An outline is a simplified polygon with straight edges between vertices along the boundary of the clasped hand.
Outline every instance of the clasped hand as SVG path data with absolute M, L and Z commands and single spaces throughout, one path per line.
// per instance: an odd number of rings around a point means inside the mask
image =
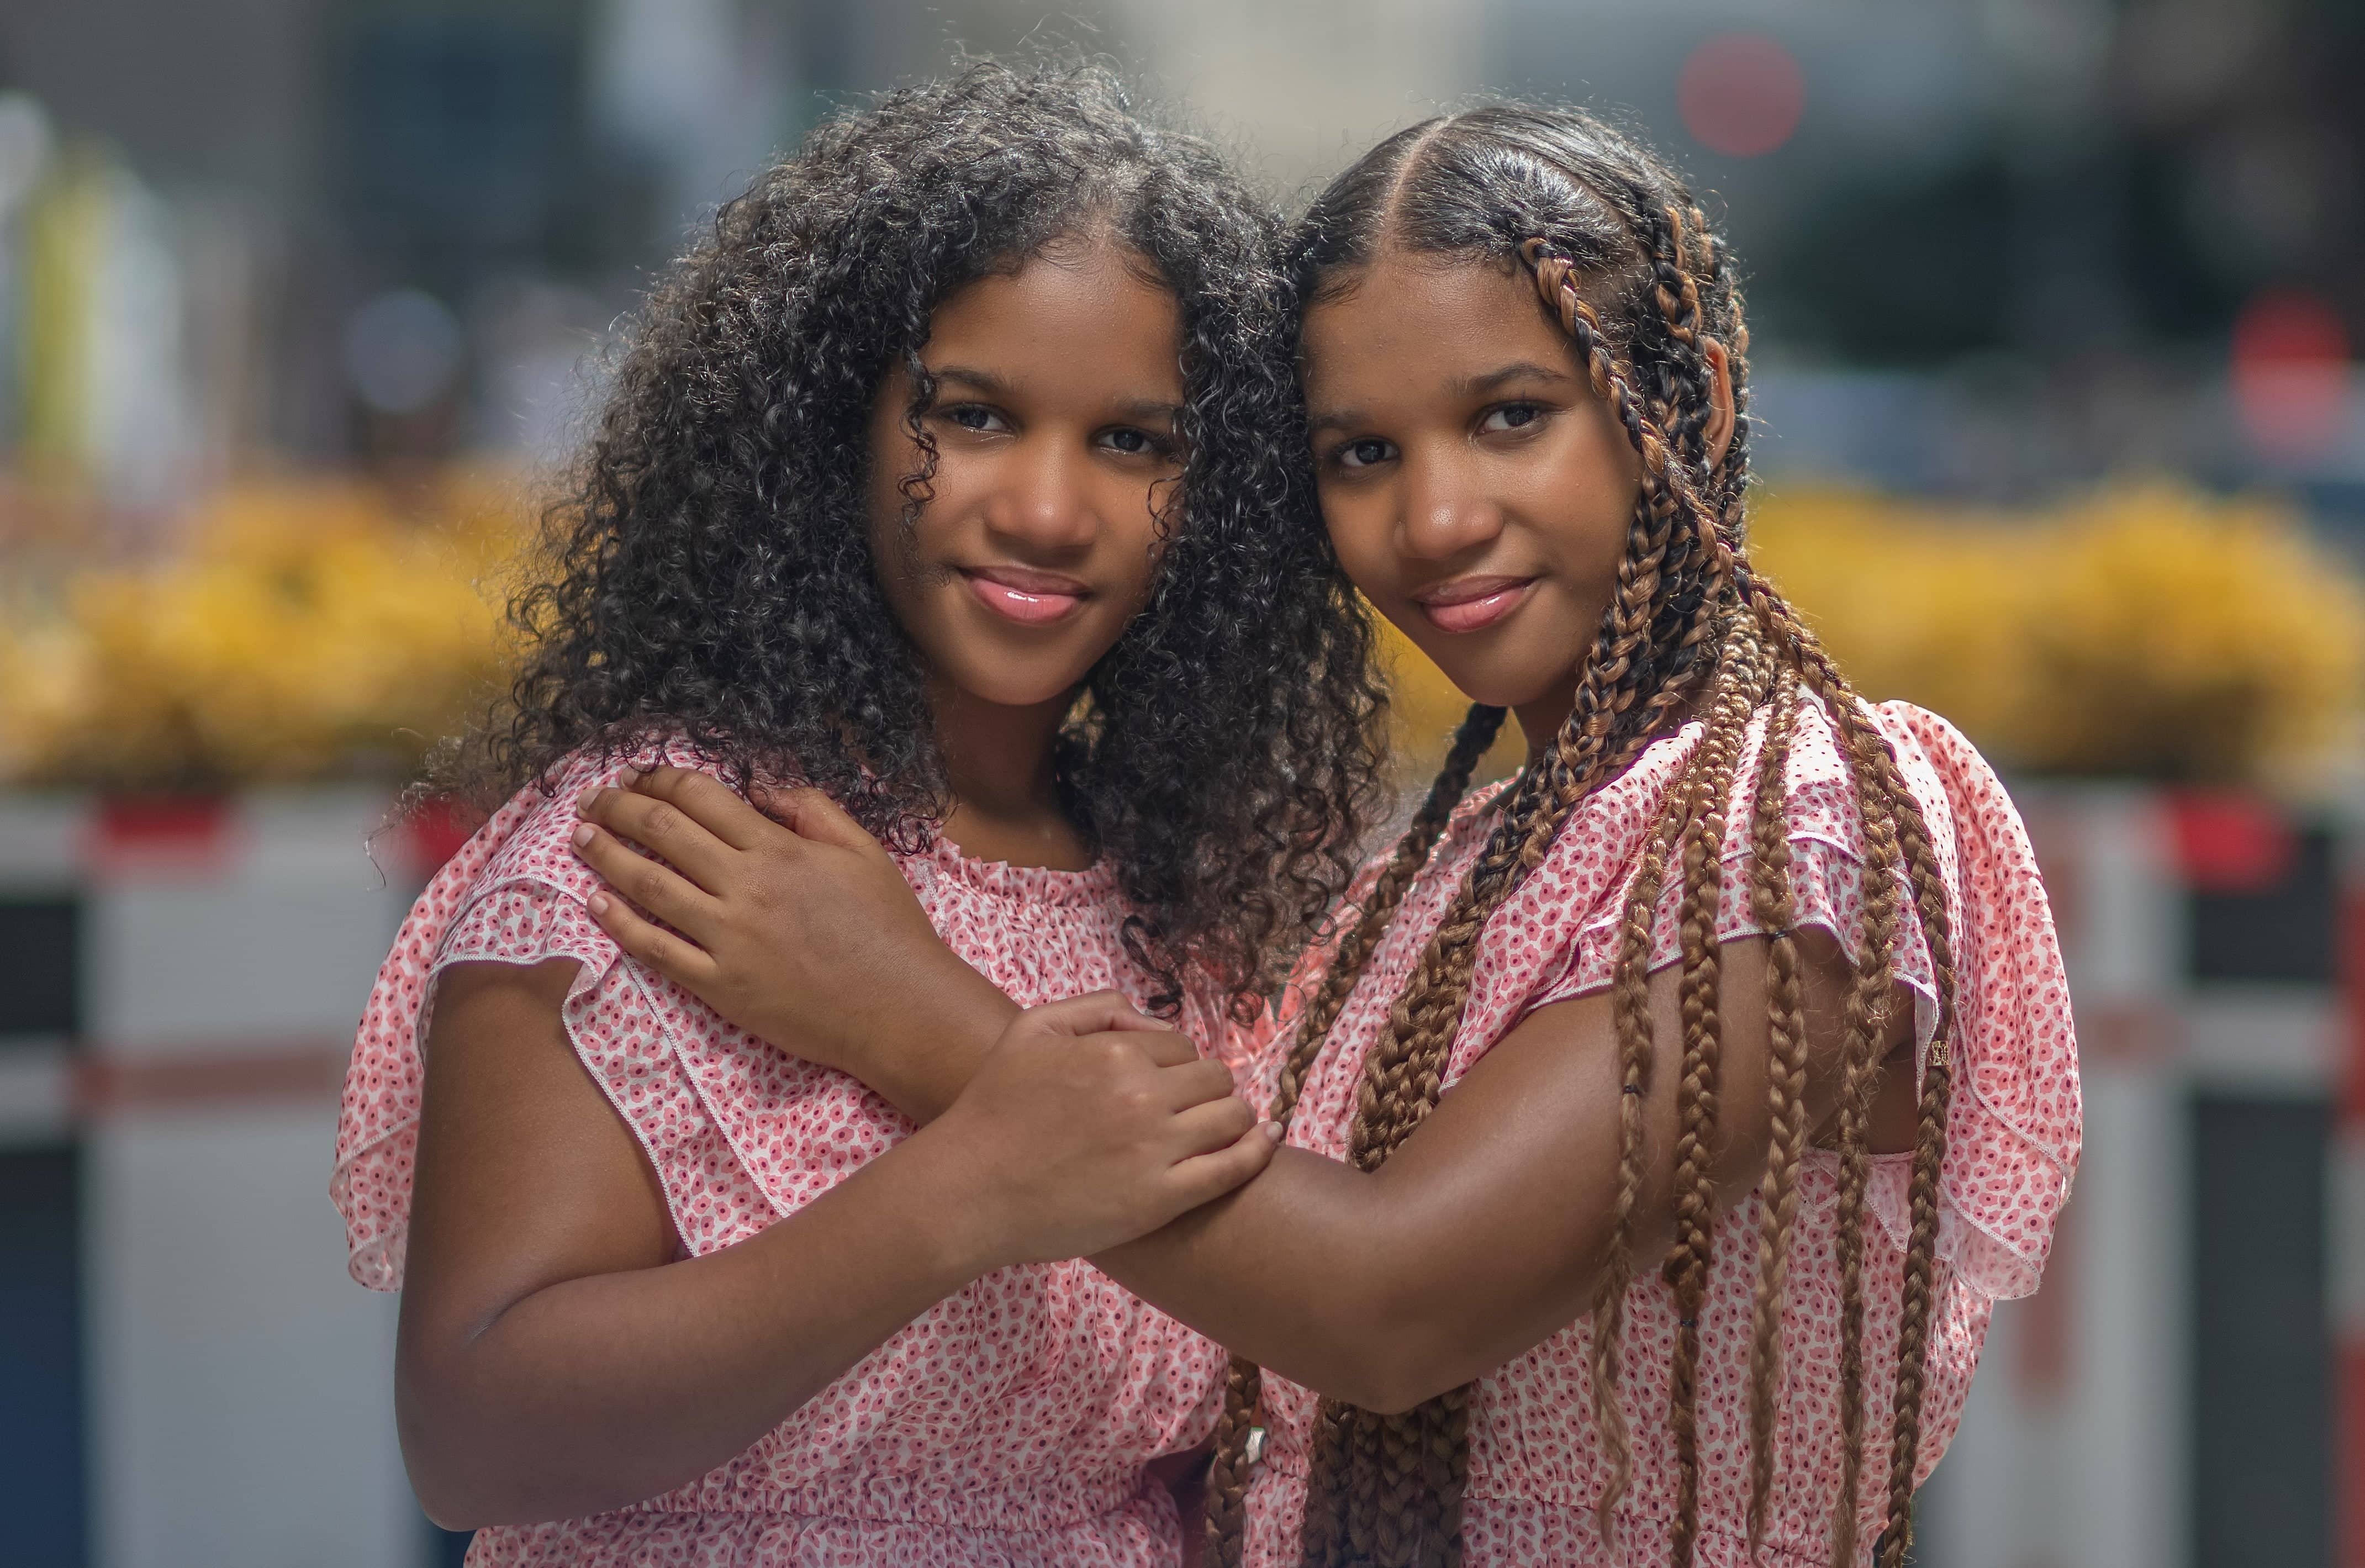
M 625 953 L 695 995 L 727 1021 L 776 1047 L 880 1086 L 894 1051 L 925 1034 L 913 1014 L 927 998 L 977 998 L 1004 1012 L 1009 1004 L 940 941 L 891 856 L 823 793 L 809 790 L 757 790 L 761 811 L 715 778 L 663 767 L 581 796 L 575 849 L 612 890 L 591 896 L 590 913 Z M 1236 1092 L 1227 1068 L 1201 1058 L 1187 1036 L 1142 1015 L 1115 993 L 1096 993 L 1027 1010 L 1007 1025 L 980 1061 L 945 1068 L 959 1087 L 937 1136 L 962 1139 L 978 1166 L 985 1223 L 1007 1236 L 1005 1262 L 1085 1255 L 1138 1237 L 1244 1182 L 1263 1168 L 1276 1141 Z

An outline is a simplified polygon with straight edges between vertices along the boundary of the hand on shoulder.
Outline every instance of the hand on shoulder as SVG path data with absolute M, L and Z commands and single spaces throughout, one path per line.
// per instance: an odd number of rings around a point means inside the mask
M 981 983 L 939 939 L 891 856 L 833 801 L 813 789 L 758 791 L 764 811 L 709 774 L 663 766 L 583 794 L 575 851 L 612 890 L 589 899 L 591 915 L 626 954 L 678 984 L 731 1023 L 791 1054 L 866 1078 L 867 1053 L 893 1034 L 883 1026 L 885 1010 L 914 987 Z

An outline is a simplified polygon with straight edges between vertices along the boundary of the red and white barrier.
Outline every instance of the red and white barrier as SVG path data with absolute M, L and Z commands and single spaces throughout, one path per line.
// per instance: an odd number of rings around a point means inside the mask
M 2193 913 L 2210 896 L 2272 896 L 2294 877 L 2299 834 L 2287 814 L 2259 801 L 2077 783 L 2016 790 L 2047 879 L 2077 1009 L 2086 1117 L 2083 1160 L 2040 1292 L 2000 1306 L 1962 1429 L 1926 1492 L 1922 1559 L 1936 1568 L 2145 1568 L 2202 1563 L 2208 1434 L 2197 1428 L 2206 1391 L 2203 1348 L 2198 1257 L 2222 1219 L 2197 1191 L 2195 1134 L 2210 1106 L 2316 1107 L 2330 1103 L 2345 1071 L 2339 995 L 2326 981 L 2189 972 L 2202 945 Z M 2323 1499 L 2344 1498 L 2350 1512 L 2342 1564 L 2365 1567 L 2365 1067 L 2351 1067 L 2330 1223 L 2332 1320 L 2345 1331 L 2341 1361 L 2349 1413 L 2345 1466 Z M 2365 1064 L 2365 882 L 2352 867 L 2348 1060 Z M 2304 1280 L 2312 1260 L 2292 1256 L 2289 1280 Z M 2314 1477 L 2294 1476 L 2293 1496 L 2307 1496 Z
M 75 798 L 0 797 L 0 901 L 72 907 L 75 974 L 17 978 L 60 1002 L 46 1035 L 0 1024 L 0 1146 L 74 1144 L 80 1155 L 93 1562 L 106 1568 L 173 1568 L 196 1562 L 314 1562 L 415 1568 L 430 1543 L 400 1471 L 389 1405 L 393 1304 L 350 1286 L 326 1187 L 338 1083 L 355 1014 L 402 913 L 452 835 L 383 831 L 391 801 L 382 790 L 270 791 L 206 805 L 118 805 Z M 2337 1562 L 2365 1568 L 2365 830 L 2344 834 L 2342 982 L 2187 973 L 2196 909 L 2292 876 L 2292 825 L 2257 803 L 2117 787 L 2059 785 L 2019 791 L 2058 918 L 2079 1018 L 2088 1122 L 2083 1163 L 2041 1291 L 2000 1309 L 1963 1428 L 1928 1490 L 1921 1557 L 1933 1568 L 2144 1568 L 2199 1563 L 2195 1495 L 2208 1491 L 2196 1332 L 2195 1126 L 2209 1105 L 2339 1107 L 2327 1172 L 2326 1319 L 2342 1435 L 2325 1498 L 2341 1500 Z
M 2336 1562 L 2339 1568 L 2365 1568 L 2365 832 L 2352 833 L 2342 863 L 2340 954 L 2341 989 L 2339 1113 L 2334 1137 L 2329 1184 L 2329 1294 L 2337 1383 L 2333 1486 L 2339 1504 Z M 2365 811 L 2359 812 L 2359 825 L 2365 828 Z
M 196 1562 L 312 1562 L 419 1568 L 430 1546 L 397 1449 L 390 1402 L 394 1303 L 354 1288 L 345 1275 L 340 1226 L 326 1199 L 339 1083 L 362 997 L 420 879 L 428 846 L 409 834 L 380 834 L 392 801 L 382 790 L 349 789 L 257 794 L 227 801 L 117 804 L 83 799 L 0 799 L 0 897 L 71 906 L 77 934 L 72 1026 L 51 1039 L 10 1038 L 0 1054 L 0 1137 L 17 1147 L 69 1141 L 79 1150 L 90 1562 L 101 1568 L 174 1568 Z

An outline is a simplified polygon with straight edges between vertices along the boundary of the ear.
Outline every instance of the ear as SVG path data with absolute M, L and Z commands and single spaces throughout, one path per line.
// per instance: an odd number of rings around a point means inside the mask
M 1709 466 L 1712 469 L 1722 463 L 1730 447 L 1736 423 L 1736 406 L 1732 377 L 1730 355 L 1725 346 L 1715 338 L 1703 336 L 1700 342 L 1712 374 L 1711 411 L 1704 431 Z

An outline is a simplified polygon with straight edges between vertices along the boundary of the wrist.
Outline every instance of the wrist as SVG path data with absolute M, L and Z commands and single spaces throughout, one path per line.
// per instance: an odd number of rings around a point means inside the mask
M 1021 1009 L 992 982 L 947 951 L 942 963 L 914 976 L 907 994 L 913 1001 L 900 1020 L 876 1028 L 862 1050 L 867 1059 L 849 1070 L 918 1123 L 931 1123 L 952 1106 Z
M 957 1289 L 977 1278 L 1023 1260 L 1024 1249 L 1019 1240 L 1016 1205 L 1009 1204 L 991 1162 L 965 1136 L 959 1120 L 938 1120 L 915 1132 L 903 1146 L 904 1163 L 918 1185 L 908 1211 L 923 1254 Z

